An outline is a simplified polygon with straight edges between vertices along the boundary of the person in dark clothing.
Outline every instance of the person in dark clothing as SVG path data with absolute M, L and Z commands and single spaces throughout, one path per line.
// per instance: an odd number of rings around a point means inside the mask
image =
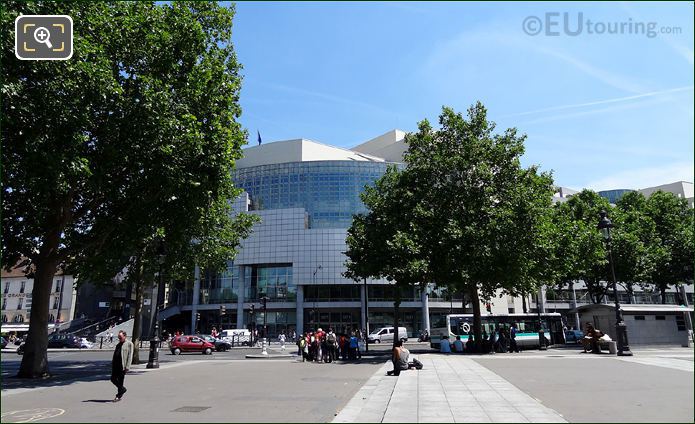
M 509 353 L 513 353 L 515 352 L 519 354 L 520 350 L 516 341 L 516 335 L 518 331 L 517 329 L 517 325 L 518 324 L 514 323 L 511 328 L 510 331 L 510 340 Z
M 112 361 L 112 373 L 110 381 L 117 387 L 117 394 L 113 401 L 114 402 L 120 401 L 123 395 L 127 390 L 124 385 L 124 381 L 125 375 L 128 371 L 132 363 L 133 351 L 133 346 L 132 342 L 126 339 L 126 332 L 122 330 L 118 334 L 119 343 L 116 345 Z

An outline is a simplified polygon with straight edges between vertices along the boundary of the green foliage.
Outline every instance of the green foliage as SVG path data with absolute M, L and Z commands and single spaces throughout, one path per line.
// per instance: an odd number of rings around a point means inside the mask
M 662 291 L 662 302 L 665 301 L 665 292 L 667 287 L 679 284 L 692 284 L 693 276 L 694 241 L 693 236 L 693 209 L 688 207 L 687 200 L 678 197 L 671 193 L 657 191 L 650 196 L 646 202 L 645 214 L 653 221 L 657 242 L 661 250 L 660 254 L 656 256 L 653 270 L 648 277 L 648 281 L 654 284 Z
M 233 9 L 208 2 L 175 2 L 159 5 L 152 2 L 11 2 L 5 2 L 1 18 L 3 70 L 2 138 L 3 219 L 2 260 L 7 268 L 23 258 L 37 270 L 33 294 L 36 305 L 47 304 L 51 278 L 57 267 L 66 268 L 82 279 L 97 282 L 111 278 L 126 265 L 139 270 L 137 279 L 149 281 L 160 268 L 158 246 L 163 239 L 167 250 L 165 269 L 169 277 L 188 275 L 195 262 L 220 268 L 235 252 L 241 237 L 247 235 L 253 219 L 243 215 L 232 216 L 229 201 L 240 193 L 231 183 L 230 173 L 247 137 L 237 120 L 241 112 L 238 102 L 241 78 L 231 39 Z M 18 14 L 69 14 L 74 20 L 74 56 L 68 61 L 21 61 L 14 58 L 12 24 Z M 20 375 L 35 377 L 46 373 L 45 356 L 47 310 L 33 308 L 30 335 Z
M 487 112 L 482 104 L 478 103 L 469 109 L 466 117 L 445 107 L 440 116 L 440 129 L 435 131 L 427 121 L 420 122 L 418 132 L 405 136 L 408 149 L 405 155 L 406 168 L 402 171 L 391 170 L 362 197 L 370 212 L 365 216 L 356 217 L 348 237 L 348 275 L 384 277 L 405 285 L 431 282 L 470 293 L 477 319 L 476 334 L 480 335 L 479 294 L 487 298 L 494 296 L 499 289 L 514 295 L 531 290 L 549 278 L 544 267 L 545 259 L 553 250 L 553 241 L 550 209 L 553 190 L 551 175 L 538 172 L 536 167 L 522 168 L 520 164 L 525 136 L 518 135 L 516 129 L 509 129 L 500 134 L 494 132 L 495 124 L 487 120 Z

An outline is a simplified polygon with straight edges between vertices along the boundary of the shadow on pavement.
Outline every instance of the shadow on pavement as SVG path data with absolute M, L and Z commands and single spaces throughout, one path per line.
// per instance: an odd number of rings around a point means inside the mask
M 18 378 L 16 377 L 21 361 L 7 362 L 2 362 L 2 384 L 1 388 L 2 392 L 12 389 L 23 389 L 64 386 L 79 382 L 105 381 L 110 383 L 111 371 L 111 361 L 90 361 L 49 361 L 49 370 L 50 376 L 45 378 L 32 379 Z M 128 372 L 128 376 L 136 377 L 144 373 L 139 369 Z
M 85 400 L 81 401 L 84 403 L 86 402 L 99 403 L 113 403 L 113 400 L 111 399 L 108 400 L 104 399 L 91 399 L 89 400 Z

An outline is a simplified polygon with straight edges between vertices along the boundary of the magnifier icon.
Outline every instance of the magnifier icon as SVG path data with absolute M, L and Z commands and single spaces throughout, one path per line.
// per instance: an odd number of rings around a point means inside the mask
M 46 44 L 46 45 L 49 49 L 52 48 L 52 44 L 50 41 L 50 32 L 44 27 L 38 27 L 34 32 L 34 37 L 35 41 L 42 44 Z

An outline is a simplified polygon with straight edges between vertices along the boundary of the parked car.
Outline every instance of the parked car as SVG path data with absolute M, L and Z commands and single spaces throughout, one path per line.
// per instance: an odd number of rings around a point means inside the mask
M 3 337 L 0 336 L 0 347 L 3 349 L 7 346 L 8 342 L 8 340 Z
M 208 355 L 212 354 L 213 350 L 215 349 L 215 345 L 198 336 L 184 336 L 175 337 L 169 344 L 171 352 L 176 355 L 178 355 L 184 352 L 199 352 Z
M 565 342 L 568 343 L 580 343 L 581 339 L 584 337 L 584 333 L 582 331 L 578 330 L 565 330 Z
M 377 329 L 368 335 L 368 343 L 392 342 L 394 337 L 394 327 L 383 327 Z M 400 340 L 404 341 L 404 342 L 408 340 L 407 331 L 405 327 L 398 327 L 398 335 Z
M 79 337 L 73 335 L 59 334 L 55 334 L 48 337 L 48 348 L 81 348 L 82 345 L 81 340 Z
M 217 339 L 213 337 L 210 335 L 202 335 L 201 337 L 205 339 L 208 342 L 212 343 L 214 346 L 216 351 L 225 351 L 230 350 L 232 346 L 231 343 L 225 340 L 221 339 Z
M 81 339 L 80 337 L 80 348 L 90 349 L 93 348 L 94 344 L 86 339 L 87 338 L 82 337 Z

